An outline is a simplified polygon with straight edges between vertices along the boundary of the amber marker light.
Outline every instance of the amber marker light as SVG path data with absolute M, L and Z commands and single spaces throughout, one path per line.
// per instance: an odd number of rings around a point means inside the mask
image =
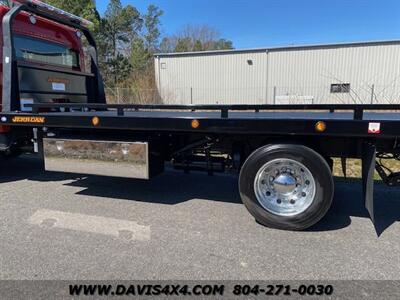
M 101 120 L 97 117 L 93 117 L 92 120 L 92 124 L 95 126 L 99 125 L 100 121 Z
M 318 121 L 320 122 L 317 122 L 315 126 L 315 130 L 318 132 L 324 132 L 326 129 L 326 123 L 322 121 Z
M 197 129 L 200 125 L 200 123 L 197 119 L 193 119 L 191 122 L 191 126 L 193 129 Z

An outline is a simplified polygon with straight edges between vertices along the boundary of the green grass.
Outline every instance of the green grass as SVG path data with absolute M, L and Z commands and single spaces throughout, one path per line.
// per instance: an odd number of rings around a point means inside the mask
M 361 170 L 361 160 L 359 159 L 347 159 L 347 174 L 346 174 L 348 178 L 361 178 L 362 175 Z M 389 160 L 382 160 L 384 165 L 388 167 L 395 172 L 400 170 L 400 161 L 399 161 L 391 159 Z M 334 176 L 340 177 L 344 177 L 342 170 L 341 164 L 341 160 L 339 159 L 334 159 L 334 168 L 333 172 Z M 375 170 L 375 177 L 374 175 L 375 180 L 381 180 L 381 179 L 379 175 Z

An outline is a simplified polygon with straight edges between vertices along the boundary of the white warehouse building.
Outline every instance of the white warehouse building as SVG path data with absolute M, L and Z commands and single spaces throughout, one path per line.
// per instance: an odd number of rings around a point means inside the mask
M 160 54 L 155 55 L 155 71 L 158 93 L 163 103 L 170 104 L 312 104 L 341 103 L 345 104 L 366 103 L 400 103 L 400 41 L 373 42 L 268 48 L 259 49 Z

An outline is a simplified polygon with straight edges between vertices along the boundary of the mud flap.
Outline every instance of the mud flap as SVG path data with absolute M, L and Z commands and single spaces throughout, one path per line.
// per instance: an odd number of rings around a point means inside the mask
M 363 191 L 363 195 L 365 203 L 365 206 L 369 213 L 371 220 L 375 225 L 374 204 L 374 176 L 376 153 L 376 146 L 372 143 L 366 142 L 363 144 L 362 159 L 362 173 Z
M 343 173 L 345 180 L 347 177 L 347 162 L 346 158 L 343 158 L 342 156 L 341 161 L 342 173 Z

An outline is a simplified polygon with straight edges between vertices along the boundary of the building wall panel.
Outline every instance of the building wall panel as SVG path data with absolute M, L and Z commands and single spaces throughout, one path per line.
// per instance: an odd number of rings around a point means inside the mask
M 216 52 L 169 55 L 156 55 L 155 60 L 156 78 L 158 91 L 164 103 L 169 104 L 262 104 L 285 103 L 400 103 L 400 42 L 386 42 L 348 45 L 332 45 L 313 47 L 302 47 L 225 52 Z M 350 93 L 331 93 L 331 84 L 350 83 Z

